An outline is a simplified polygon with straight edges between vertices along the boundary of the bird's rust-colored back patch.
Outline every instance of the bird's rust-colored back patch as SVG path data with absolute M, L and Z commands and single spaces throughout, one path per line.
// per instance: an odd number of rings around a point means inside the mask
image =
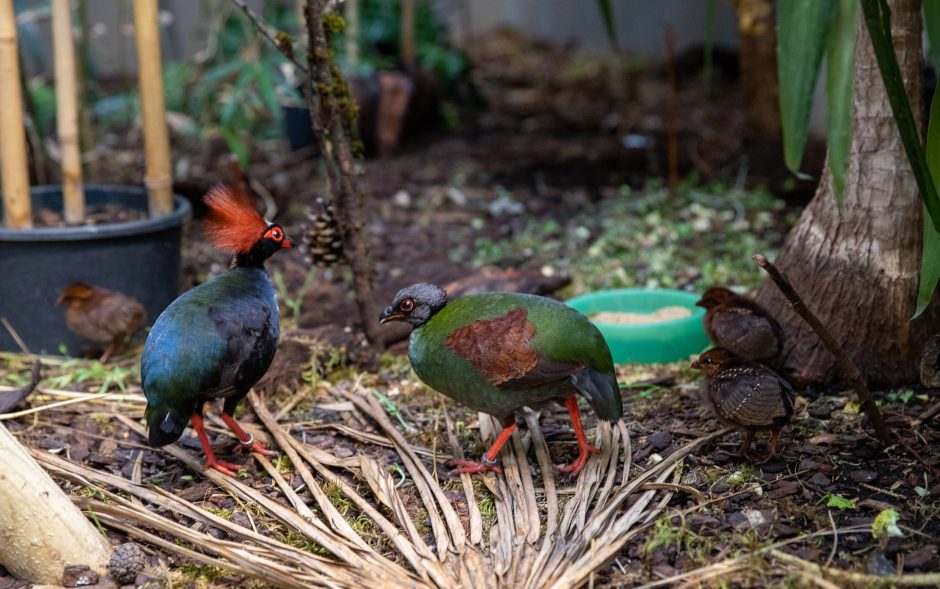
M 520 307 L 509 312 L 504 316 L 487 320 L 479 320 L 467 326 L 455 330 L 446 338 L 446 345 L 457 354 L 471 362 L 476 369 L 494 386 L 523 377 L 535 367 L 538 360 L 537 353 L 530 341 L 536 333 L 535 325 L 527 320 L 527 310 Z

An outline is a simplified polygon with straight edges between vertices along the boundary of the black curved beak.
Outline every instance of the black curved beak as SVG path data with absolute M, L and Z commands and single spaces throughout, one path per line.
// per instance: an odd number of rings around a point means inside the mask
M 384 324 L 391 321 L 401 320 L 404 316 L 400 313 L 395 311 L 395 309 L 391 306 L 387 306 L 384 310 L 380 315 L 379 320 L 379 324 Z
M 704 301 L 700 299 L 693 304 L 696 306 L 705 307 Z

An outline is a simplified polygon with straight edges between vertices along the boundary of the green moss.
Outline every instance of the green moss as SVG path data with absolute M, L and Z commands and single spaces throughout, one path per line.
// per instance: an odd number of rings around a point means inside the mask
M 328 481 L 322 486 L 324 493 L 340 514 L 345 516 L 355 506 L 352 502 L 343 492 L 341 486 L 331 481 Z
M 330 551 L 316 543 L 296 529 L 290 528 L 280 537 L 284 543 L 301 550 L 322 556 L 331 556 Z
M 229 509 L 219 508 L 214 507 L 210 507 L 205 510 L 216 516 L 229 521 L 234 514 L 234 511 Z
M 346 20 L 337 12 L 328 12 L 323 15 L 323 23 L 324 29 L 328 36 L 332 36 L 341 32 L 346 28 Z
M 275 36 L 275 40 L 278 47 L 282 52 L 290 58 L 293 58 L 293 39 L 290 35 L 283 31 L 278 31 Z
M 177 570 L 184 575 L 189 578 L 197 581 L 202 580 L 206 581 L 210 583 L 214 582 L 228 574 L 230 570 L 217 566 L 189 562 L 180 564 Z
M 709 554 L 713 551 L 714 545 L 711 539 L 699 535 L 687 527 L 683 516 L 667 515 L 660 518 L 655 522 L 652 535 L 648 539 L 644 546 L 643 551 L 646 556 L 650 556 L 656 550 L 672 546 L 676 548 L 677 552 L 683 552 L 695 562 L 701 564 L 705 563 Z

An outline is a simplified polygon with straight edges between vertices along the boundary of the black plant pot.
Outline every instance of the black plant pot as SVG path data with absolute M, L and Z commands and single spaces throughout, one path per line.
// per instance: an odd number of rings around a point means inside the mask
M 175 195 L 173 214 L 164 217 L 125 222 L 74 227 L 19 229 L 0 228 L 0 317 L 5 317 L 32 352 L 56 354 L 63 343 L 71 355 L 96 345 L 70 332 L 66 325 L 63 308 L 54 306 L 56 299 L 65 286 L 76 281 L 101 286 L 133 296 L 146 307 L 149 325 L 179 293 L 182 225 L 192 215 L 189 201 Z M 147 192 L 142 188 L 119 186 L 85 186 L 87 205 L 117 204 L 127 209 L 148 210 Z M 42 186 L 30 190 L 33 210 L 44 208 L 62 212 L 63 206 L 60 186 Z M 20 350 L 6 329 L 0 327 L 0 350 Z

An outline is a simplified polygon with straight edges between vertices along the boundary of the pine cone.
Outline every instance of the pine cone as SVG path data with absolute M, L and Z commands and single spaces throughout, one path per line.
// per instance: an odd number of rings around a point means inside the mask
M 310 221 L 310 225 L 301 238 L 308 251 L 307 259 L 309 263 L 329 267 L 344 261 L 344 255 L 342 243 L 334 214 L 332 205 L 325 202 L 322 198 L 318 198 L 313 207 L 308 210 L 307 216 Z

